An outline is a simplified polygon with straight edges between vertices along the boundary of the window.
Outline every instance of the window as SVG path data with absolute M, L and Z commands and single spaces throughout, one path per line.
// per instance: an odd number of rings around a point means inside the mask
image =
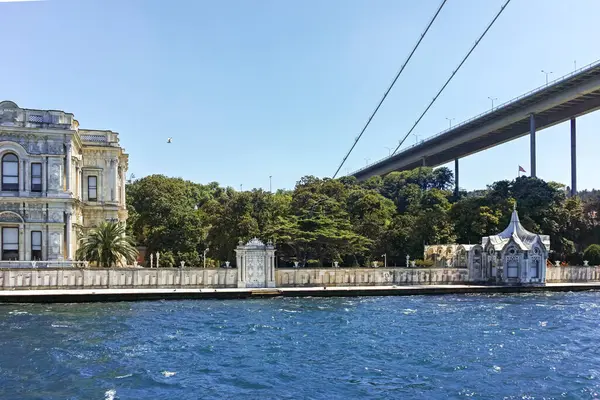
M 509 262 L 507 266 L 507 278 L 518 278 L 518 264 L 515 262 Z
M 31 191 L 34 192 L 41 192 L 42 190 L 42 167 L 41 163 L 32 163 L 31 166 Z
M 42 259 L 42 232 L 40 231 L 32 231 L 31 234 L 31 260 L 38 261 Z
M 19 243 L 18 239 L 19 235 L 19 228 L 15 227 L 3 227 L 2 230 L 2 260 L 19 260 Z
M 97 177 L 95 176 L 88 176 L 88 200 L 91 201 L 97 201 Z
M 533 263 L 531 267 L 531 278 L 538 278 L 539 272 L 540 260 L 536 259 Z
M 2 191 L 19 191 L 19 171 L 18 164 L 19 162 L 17 156 L 14 154 L 10 153 L 3 156 L 2 161 Z

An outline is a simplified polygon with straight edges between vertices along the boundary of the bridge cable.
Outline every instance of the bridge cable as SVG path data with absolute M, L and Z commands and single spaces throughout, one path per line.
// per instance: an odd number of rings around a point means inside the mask
M 362 129 L 360 133 L 356 138 L 352 146 L 342 161 L 332 178 L 335 178 L 351 153 L 358 142 L 366 130 L 372 120 L 378 111 L 384 101 L 396 82 L 410 60 L 422 41 L 443 7 L 447 0 L 443 0 L 441 4 L 432 18 L 416 44 L 413 48 L 409 55 L 385 93 L 381 99 L 379 103 L 371 115 Z
M 494 18 L 463 59 L 459 65 L 454 71 L 449 78 L 436 95 L 424 111 L 401 141 L 392 154 L 392 156 L 397 153 L 398 150 L 402 145 L 431 107 L 444 90 L 449 83 L 471 54 L 475 49 L 480 42 L 499 17 L 511 0 L 507 0 L 505 4 L 501 8 Z

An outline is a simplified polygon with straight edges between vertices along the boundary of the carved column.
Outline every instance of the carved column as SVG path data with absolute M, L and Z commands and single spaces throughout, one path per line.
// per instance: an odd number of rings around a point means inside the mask
M 21 164 L 21 166 L 17 165 L 18 170 L 20 170 L 19 177 L 19 190 L 21 191 L 25 191 L 25 160 L 20 160 Z
M 44 156 L 42 162 L 42 192 L 44 196 L 47 196 L 47 185 L 48 165 L 48 160 L 47 156 Z
M 20 222 L 19 227 L 18 235 L 19 249 L 19 256 L 18 260 L 22 261 L 26 260 L 26 256 L 25 249 L 26 251 L 25 235 L 25 224 Z
M 67 192 L 71 192 L 71 167 L 72 159 L 71 161 L 72 153 L 72 146 L 70 142 L 66 144 L 66 159 L 65 172 L 66 186 L 66 190 Z
M 73 193 L 76 198 L 78 198 L 80 194 L 79 191 L 80 186 L 79 175 L 79 167 L 76 161 L 75 166 L 75 180 L 74 184 Z
M 71 243 L 72 223 L 72 211 L 68 210 L 65 214 L 66 214 L 66 242 L 65 257 L 68 261 L 72 259 L 71 249 L 72 247 Z
M 113 201 L 117 201 L 117 194 L 118 172 L 118 159 L 114 158 L 115 159 L 111 159 L 111 200 Z
M 23 170 L 22 168 L 23 174 L 23 191 L 27 193 L 30 189 L 30 181 L 29 176 L 30 178 L 29 168 L 29 164 L 27 160 L 23 160 Z

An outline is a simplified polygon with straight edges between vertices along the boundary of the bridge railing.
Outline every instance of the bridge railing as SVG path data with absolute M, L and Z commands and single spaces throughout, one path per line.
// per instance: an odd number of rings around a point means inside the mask
M 589 64 L 564 75 L 519 96 L 511 99 L 489 110 L 470 118 L 427 138 L 405 148 L 401 151 L 405 151 L 418 146 L 428 141 L 464 126 L 486 115 L 489 115 L 496 112 L 501 109 L 522 99 L 544 90 L 549 87 L 567 80 L 572 77 L 592 69 L 600 65 L 600 60 L 597 60 Z M 367 169 L 372 166 L 380 163 L 397 155 L 398 153 L 382 158 L 354 171 L 350 176 Z

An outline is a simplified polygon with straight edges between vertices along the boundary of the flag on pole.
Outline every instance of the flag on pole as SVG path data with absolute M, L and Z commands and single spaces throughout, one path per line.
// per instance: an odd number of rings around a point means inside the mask
M 526 172 L 526 170 L 522 167 L 519 165 L 519 172 L 527 173 Z

